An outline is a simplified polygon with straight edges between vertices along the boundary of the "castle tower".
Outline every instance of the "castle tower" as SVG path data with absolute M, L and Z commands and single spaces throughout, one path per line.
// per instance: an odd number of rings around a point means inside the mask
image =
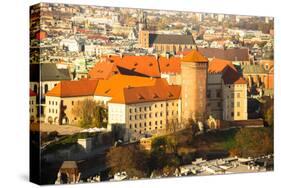
M 181 82 L 182 90 L 181 88 L 182 106 L 182 122 L 186 122 L 190 118 L 194 120 L 203 120 L 206 113 L 206 105 L 207 77 L 208 63 L 208 59 L 201 54 L 201 53 L 196 50 L 193 50 L 187 54 L 189 55 L 183 57 L 181 60 Z

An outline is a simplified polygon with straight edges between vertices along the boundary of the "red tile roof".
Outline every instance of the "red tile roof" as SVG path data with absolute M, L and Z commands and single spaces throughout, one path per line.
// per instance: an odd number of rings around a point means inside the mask
M 181 72 L 181 68 L 180 65 L 181 59 L 178 57 L 172 57 L 168 58 L 164 57 L 159 57 L 158 62 L 159 62 L 160 72 L 163 73 L 179 73 Z
M 152 86 L 136 87 L 128 88 L 124 88 L 124 97 L 125 101 L 123 101 L 127 104 L 139 103 L 148 102 L 159 101 L 172 100 L 179 99 L 181 94 L 181 87 L 177 85 L 168 85 L 167 80 L 158 78 L 154 85 Z
M 115 63 L 120 71 L 125 71 L 134 73 L 134 72 L 145 76 L 152 77 L 160 77 L 160 72 L 157 60 L 156 60 L 155 56 L 128 56 L 126 55 L 122 57 L 118 56 L 113 56 L 109 57 L 109 59 L 110 61 Z
M 228 60 L 214 58 L 213 60 L 209 62 L 208 67 L 208 72 L 211 73 L 222 73 L 228 68 L 232 69 L 237 72 L 236 68 L 234 66 L 231 62 L 232 61 L 226 61 Z
M 111 97 L 111 103 L 120 103 L 124 104 L 137 103 L 152 101 L 156 101 L 178 99 L 180 96 L 180 86 L 173 86 L 175 85 L 170 86 L 165 79 L 159 78 L 148 78 L 135 76 L 119 75 L 115 75 L 107 80 L 100 80 L 97 88 L 95 94 L 97 96 L 104 96 Z
M 51 90 L 45 94 L 46 96 L 65 97 L 70 97 L 89 96 L 94 96 L 95 91 L 98 84 L 98 80 L 94 80 L 82 79 L 84 80 L 72 81 L 62 81 L 59 83 Z
M 208 61 L 208 59 L 198 51 L 196 50 L 192 50 L 188 53 L 182 58 L 182 62 L 196 62 L 200 63 L 199 62 L 203 63 L 203 62 L 207 63 Z
M 99 63 L 98 63 L 88 72 L 89 78 L 94 79 L 107 79 L 111 76 L 120 73 L 117 67 L 114 63 L 106 62 L 101 62 Z
M 155 84 L 155 79 L 153 78 L 142 77 L 136 76 L 131 76 L 118 74 L 111 77 L 107 80 L 100 80 L 95 92 L 95 95 L 99 96 L 103 96 L 112 97 L 112 101 L 119 102 L 125 102 L 123 89 L 125 88 L 134 87 L 151 86 Z

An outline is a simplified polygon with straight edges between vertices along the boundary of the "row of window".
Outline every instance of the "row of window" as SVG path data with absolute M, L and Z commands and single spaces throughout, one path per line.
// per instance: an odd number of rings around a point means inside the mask
M 34 101 L 32 99 L 30 102 L 29 100 L 29 105 L 33 105 L 34 103 Z
M 239 117 L 240 116 L 240 112 L 237 112 L 236 115 L 237 116 Z M 231 112 L 231 117 L 234 117 L 234 112 Z
M 144 131 L 140 130 L 139 131 L 135 129 L 134 132 L 139 132 L 139 134 L 145 133 L 146 131 L 157 130 L 158 128 L 159 127 L 154 127 L 154 129 L 150 127 L 151 128 L 144 128 Z M 162 126 L 160 126 L 159 129 L 162 129 Z
M 58 103 L 57 101 L 56 101 L 49 101 L 49 105 L 56 105 L 57 107 Z
M 135 114 L 137 112 L 147 111 L 147 110 L 151 111 L 152 109 L 152 107 L 150 106 L 147 107 L 147 106 L 143 107 L 135 107 L 134 109 L 132 108 L 129 109 L 129 111 L 131 114 L 134 110 Z M 161 109 L 164 105 L 162 102 L 160 105 Z M 171 104 L 173 107 L 175 104 L 173 101 Z M 157 108 L 158 106 L 159 105 L 155 104 L 154 107 Z M 166 103 L 167 108 L 169 105 L 169 103 Z M 177 104 L 176 102 L 176 106 L 178 106 L 178 103 Z
M 222 97 L 221 96 L 221 91 L 222 90 L 218 89 L 215 91 L 216 95 L 214 95 L 218 98 Z M 211 98 L 211 92 L 212 94 L 211 90 L 207 90 L 207 94 L 206 92 L 207 98 Z
M 146 123 L 148 122 L 144 122 L 143 124 L 141 123 L 137 124 L 137 123 L 134 124 L 134 128 L 137 129 L 138 128 L 142 128 L 142 126 L 146 127 L 148 124 L 148 126 L 152 126 L 152 122 L 150 121 L 151 122 Z M 133 125 L 131 124 L 129 124 L 129 128 L 132 129 L 133 127 Z M 158 121 L 156 121 L 155 120 L 154 125 L 158 125 Z M 163 121 L 161 120 L 160 119 L 159 124 L 162 125 Z
M 221 90 L 219 89 L 215 91 L 216 93 L 215 97 L 216 95 L 216 98 L 220 98 L 221 96 Z M 206 92 L 207 96 L 207 98 L 211 98 L 212 94 L 211 96 L 212 91 L 211 90 L 207 90 L 207 94 Z M 240 93 L 237 93 L 236 96 L 238 98 L 240 98 L 241 94 L 240 96 Z M 231 96 L 231 98 L 234 98 L 234 93 L 232 93 Z
M 236 102 L 236 107 L 240 107 L 240 102 Z M 234 102 L 231 102 L 231 107 L 234 108 Z
M 49 108 L 49 113 L 57 114 L 58 112 L 58 110 L 57 109 L 53 109 Z
M 142 128 L 143 127 L 152 126 L 152 124 L 153 122 L 151 121 L 147 122 L 141 123 L 136 124 L 138 123 L 133 124 L 129 124 L 129 128 L 131 129 L 135 128 L 134 129 Z M 154 126 L 161 125 L 161 126 L 163 125 L 163 121 L 161 120 L 157 121 L 154 121 L 154 122 Z M 173 120 L 175 119 L 171 120 L 171 123 L 177 123 L 179 122 L 178 119 Z
M 152 113 L 148 113 L 150 114 L 143 114 L 135 115 L 131 115 L 129 116 L 129 120 L 136 120 L 140 119 L 140 120 L 144 118 L 144 119 L 148 117 L 151 118 L 152 118 Z M 178 111 L 175 112 L 175 114 L 173 110 L 171 113 L 171 115 L 175 115 L 174 114 L 178 115 Z M 163 115 L 163 113 L 161 112 L 159 112 L 159 117 L 162 117 Z M 154 115 L 154 117 L 158 117 L 158 113 L 157 111 Z M 167 117 L 169 114 L 168 110 L 166 113 Z

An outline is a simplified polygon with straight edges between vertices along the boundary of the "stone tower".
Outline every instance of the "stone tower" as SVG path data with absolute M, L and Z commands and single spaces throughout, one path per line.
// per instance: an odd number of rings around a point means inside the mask
M 206 113 L 206 105 L 207 77 L 208 63 L 208 59 L 201 54 L 201 53 L 196 50 L 193 50 L 181 59 L 181 82 L 182 90 L 181 88 L 182 106 L 182 122 L 186 122 L 190 117 L 194 120 L 198 120 L 202 121 Z

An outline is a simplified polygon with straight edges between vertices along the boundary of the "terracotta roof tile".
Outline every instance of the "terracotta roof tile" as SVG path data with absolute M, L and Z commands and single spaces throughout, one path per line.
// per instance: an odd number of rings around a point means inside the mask
M 159 57 L 158 62 L 159 62 L 160 72 L 163 73 L 179 73 L 181 72 L 181 68 L 180 65 L 181 59 L 178 57 L 172 57 L 168 58 L 164 57 Z
M 129 88 L 124 88 L 124 95 L 125 101 L 123 101 L 127 104 L 138 103 L 148 102 L 159 101 L 172 100 L 179 99 L 180 97 L 181 91 L 181 87 L 177 85 L 168 85 L 167 81 L 164 79 L 158 78 L 154 85 L 152 86 L 137 87 Z
M 88 96 L 94 96 L 95 91 L 98 84 L 98 80 L 94 80 L 82 79 L 83 80 L 73 81 L 62 81 L 59 83 L 51 90 L 44 95 L 48 96 L 65 97 L 69 97 Z
M 120 75 L 115 75 L 106 80 L 100 80 L 97 88 L 95 94 L 97 96 L 104 96 L 111 97 L 110 102 L 115 103 L 125 103 L 123 104 L 138 103 L 152 101 L 168 100 L 177 99 L 180 97 L 180 86 L 169 85 L 165 79 L 159 78 L 150 78 L 134 76 Z
M 157 60 L 156 60 L 155 56 L 127 56 L 127 55 L 122 57 L 118 56 L 112 56 L 109 58 L 111 62 L 114 62 L 117 66 L 120 72 L 123 70 L 124 71 L 135 73 L 142 74 L 140 75 L 151 77 L 160 77 L 160 72 Z
M 111 76 L 120 73 L 117 67 L 114 63 L 106 62 L 101 62 L 99 63 L 98 63 L 90 70 L 88 74 L 90 79 L 107 79 Z
M 202 55 L 203 54 L 196 50 L 192 50 L 188 53 L 187 54 L 187 55 L 182 58 L 182 62 L 206 62 L 207 64 L 208 60 L 208 59 Z
M 209 62 L 208 68 L 208 72 L 211 73 L 222 73 L 228 68 L 230 68 L 237 72 L 236 67 L 235 69 L 234 65 L 231 63 L 232 62 L 227 60 L 214 58 L 213 60 Z
M 150 86 L 154 85 L 156 79 L 152 78 L 143 77 L 135 76 L 131 76 L 118 74 L 111 77 L 107 80 L 100 80 L 95 92 L 95 95 L 99 96 L 103 96 L 112 97 L 112 101 L 119 102 L 125 102 L 123 89 L 126 88 L 135 87 Z

